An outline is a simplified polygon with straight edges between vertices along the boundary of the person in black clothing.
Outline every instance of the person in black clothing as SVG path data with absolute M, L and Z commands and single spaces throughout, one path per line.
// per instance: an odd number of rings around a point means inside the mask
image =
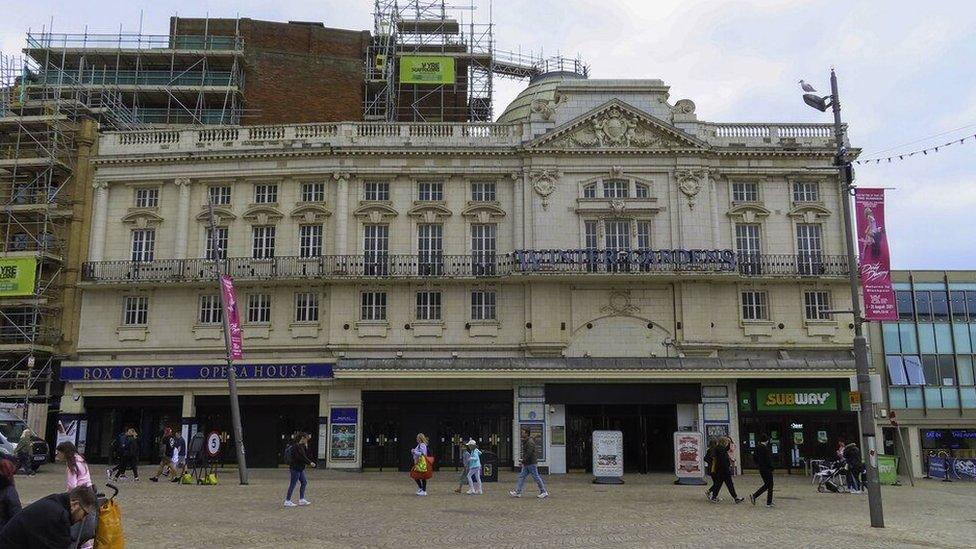
M 296 484 L 300 483 L 300 498 L 297 505 L 310 505 L 310 501 L 305 499 L 305 495 L 307 484 L 307 479 L 305 471 L 306 466 L 316 467 L 316 463 L 308 457 L 308 444 L 311 438 L 311 434 L 298 432 L 294 435 L 292 443 L 285 451 L 286 460 L 289 464 L 290 474 L 290 481 L 289 486 L 284 504 L 287 508 L 297 506 L 292 500 L 292 495 Z
M 97 504 L 95 493 L 87 486 L 78 486 L 67 493 L 53 494 L 38 500 L 25 508 L 11 519 L 0 531 L 0 547 L 26 549 L 64 549 L 76 546 L 78 540 L 72 538 L 72 525 L 84 521 L 88 515 L 96 512 Z
M 14 484 L 14 475 L 18 467 L 16 463 L 9 459 L 0 459 L 0 529 L 18 513 L 21 511 L 21 504 L 19 496 Z
M 114 473 L 114 478 L 116 481 L 125 474 L 127 468 L 131 469 L 135 480 L 139 481 L 138 471 L 137 467 L 139 450 L 138 445 L 138 438 L 136 430 L 130 427 L 125 433 L 119 444 L 119 463 Z
M 737 496 L 732 479 L 732 463 L 729 457 L 728 452 L 731 441 L 728 437 L 723 436 L 719 439 L 717 444 L 711 453 L 713 454 L 710 468 L 715 474 L 716 482 L 712 488 L 709 500 L 713 502 L 718 502 L 718 494 L 723 484 L 727 487 L 731 496 L 736 504 L 741 503 L 744 499 Z
M 843 452 L 843 457 L 847 464 L 847 481 L 849 492 L 855 494 L 861 493 L 861 488 L 860 477 L 864 468 L 861 453 L 855 442 L 852 442 L 847 444 Z
M 712 491 L 717 489 L 718 480 L 716 475 L 713 470 L 712 465 L 714 459 L 715 451 L 718 441 L 718 437 L 710 439 L 708 447 L 705 453 L 704 460 L 706 471 L 712 482 L 712 486 L 705 490 L 706 499 L 712 500 Z
M 163 474 L 164 470 L 169 470 L 172 474 L 173 470 L 172 461 L 171 461 L 175 445 L 172 427 L 166 426 L 163 431 L 163 435 L 160 441 L 160 464 L 155 474 L 149 480 L 153 482 L 158 482 L 158 477 Z
M 754 506 L 757 499 L 765 491 L 767 495 L 766 502 L 767 507 L 774 507 L 772 500 L 773 496 L 773 473 L 774 467 L 772 461 L 772 455 L 769 446 L 769 436 L 762 433 L 759 443 L 754 451 L 754 459 L 764 484 L 753 494 L 749 497 Z

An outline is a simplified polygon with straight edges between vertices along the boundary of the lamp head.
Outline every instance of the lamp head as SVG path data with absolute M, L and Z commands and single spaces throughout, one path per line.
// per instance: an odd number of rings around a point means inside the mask
M 803 99 L 806 104 L 822 112 L 826 111 L 829 105 L 827 103 L 825 99 L 815 94 L 809 93 L 803 94 Z

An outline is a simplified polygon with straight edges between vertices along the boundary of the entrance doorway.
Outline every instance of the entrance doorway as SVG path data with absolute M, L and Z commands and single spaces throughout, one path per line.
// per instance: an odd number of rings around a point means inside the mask
M 512 466 L 512 420 L 513 398 L 512 391 L 364 391 L 363 395 L 364 417 L 363 452 L 363 468 L 408 471 L 413 463 L 410 451 L 416 444 L 416 434 L 423 433 L 429 438 L 428 451 L 435 458 L 435 469 L 459 467 L 460 445 L 473 437 L 482 450 L 497 455 L 500 466 Z
M 567 405 L 567 464 L 570 471 L 592 471 L 592 431 L 597 430 L 620 430 L 623 434 L 623 460 L 625 472 L 644 474 L 653 471 L 668 471 L 673 469 L 673 434 L 677 428 L 676 406 L 672 405 L 639 404 L 629 405 L 600 405 L 583 404 L 579 405 Z
M 857 420 L 855 415 L 849 411 L 824 414 L 798 413 L 790 414 L 760 413 L 742 418 L 740 433 L 741 454 L 744 468 L 755 468 L 752 451 L 762 434 L 769 435 L 773 465 L 778 469 L 802 469 L 805 462 L 815 459 L 835 460 L 838 440 L 849 441 L 856 440 L 857 432 Z
M 137 431 L 139 459 L 143 461 L 158 462 L 160 458 L 159 453 L 159 442 L 164 425 L 179 429 L 181 424 L 181 415 L 182 397 L 90 397 L 85 400 L 88 423 L 85 456 L 88 461 L 94 463 L 105 463 L 112 459 L 112 443 L 120 433 L 131 427 Z

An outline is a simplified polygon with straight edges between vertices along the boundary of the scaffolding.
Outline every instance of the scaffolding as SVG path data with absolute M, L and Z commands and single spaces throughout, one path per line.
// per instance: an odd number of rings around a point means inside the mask
M 523 79 L 558 70 L 571 72 L 587 77 L 589 68 L 580 60 L 501 51 L 495 49 L 492 17 L 490 4 L 486 20 L 476 20 L 477 9 L 473 0 L 466 6 L 449 5 L 443 0 L 375 0 L 373 37 L 366 53 L 366 74 L 363 115 L 365 120 L 413 122 L 485 122 L 493 120 L 493 76 Z M 411 56 L 451 57 L 455 64 L 455 77 L 453 83 L 419 84 L 401 82 L 399 71 L 402 59 Z
M 113 102 L 109 111 L 120 112 L 122 106 L 132 113 L 131 125 L 162 125 L 205 124 L 239 125 L 243 112 L 243 40 L 235 23 L 232 34 L 212 34 L 205 22 L 201 35 L 170 34 L 164 35 L 119 32 L 112 34 L 68 34 L 45 31 L 28 33 L 25 54 L 39 69 L 31 87 L 57 88 L 65 94 L 89 93 Z

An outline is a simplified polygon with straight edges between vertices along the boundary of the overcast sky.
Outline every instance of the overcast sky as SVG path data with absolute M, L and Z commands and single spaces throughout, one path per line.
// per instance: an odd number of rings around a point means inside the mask
M 698 2 L 687 0 L 495 0 L 492 8 L 498 48 L 582 56 L 591 68 L 591 78 L 660 78 L 671 86 L 671 101 L 688 97 L 696 103 L 699 119 L 711 121 L 785 121 L 830 122 L 830 118 L 803 105 L 797 83 L 801 77 L 828 94 L 827 71 L 834 65 L 839 74 L 845 121 L 849 123 L 852 143 L 863 149 L 862 159 L 913 150 L 976 134 L 976 3 L 970 1 L 822 1 L 752 0 Z M 925 156 L 857 168 L 858 185 L 888 187 L 888 229 L 894 269 L 976 269 L 976 176 L 976 139 Z M 320 21 L 331 27 L 372 30 L 372 0 L 189 1 L 156 0 L 152 2 L 89 0 L 83 2 L 36 0 L 19 3 L 20 9 L 0 9 L 0 50 L 9 54 L 23 48 L 25 31 L 52 25 L 55 32 L 110 32 L 139 30 L 141 12 L 143 33 L 166 34 L 169 16 L 251 17 L 255 19 Z M 499 80 L 496 85 L 496 117 L 525 83 Z M 476 18 L 487 19 L 488 1 L 477 1 Z M 14 0 L 0 0 L 9 8 Z

